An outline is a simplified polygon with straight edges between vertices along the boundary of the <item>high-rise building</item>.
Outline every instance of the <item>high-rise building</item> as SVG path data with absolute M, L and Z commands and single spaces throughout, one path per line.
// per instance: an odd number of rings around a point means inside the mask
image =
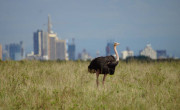
M 156 51 L 157 53 L 157 58 L 159 59 L 163 59 L 167 58 L 166 50 L 158 50 Z
M 113 55 L 115 54 L 114 49 L 114 43 L 111 41 L 110 40 L 107 44 L 106 49 L 106 56 Z
M 66 41 L 64 40 L 56 40 L 56 59 L 63 60 L 67 60 L 66 55 L 67 57 L 66 52 Z
M 48 56 L 49 60 L 56 60 L 56 40 L 58 39 L 57 34 L 53 33 L 52 29 L 51 31 L 52 23 L 51 25 L 50 15 L 48 15 Z
M 58 38 L 57 39 L 57 34 L 53 33 L 49 33 L 48 36 L 49 34 L 48 38 L 49 36 L 49 42 L 48 47 L 49 45 L 48 52 L 48 56 L 49 60 L 56 60 L 56 41 Z
M 42 55 L 41 56 L 46 59 L 48 59 L 48 32 L 43 31 L 42 34 L 44 34 L 40 37 L 42 37 L 41 40 L 41 53 Z
M 43 31 L 44 30 L 37 30 L 37 32 L 34 32 L 33 40 L 34 46 L 34 55 L 39 56 L 40 58 L 40 56 L 45 59 L 49 59 L 47 58 L 48 56 L 48 33 Z
M 23 54 L 25 54 L 24 50 L 24 46 L 23 41 L 20 41 L 21 51 L 21 57 L 23 60 L 25 55 Z
M 48 15 L 48 33 L 52 33 L 52 29 L 51 31 L 52 26 L 50 18 L 50 15 Z
M 132 51 L 127 47 L 126 50 L 121 52 L 122 56 L 122 59 L 127 59 L 125 58 L 130 57 L 134 56 L 134 52 Z
M 9 45 L 5 45 L 5 50 L 9 53 Z M 7 55 L 9 58 L 9 54 Z
M 75 60 L 75 46 L 74 39 L 72 39 L 72 43 L 68 45 L 68 50 L 69 60 Z
M 153 50 L 150 44 L 146 44 L 148 45 L 143 49 L 145 50 L 140 51 L 140 55 L 150 57 L 152 59 L 157 59 L 157 54 L 155 50 Z
M 34 45 L 34 53 L 35 55 L 39 55 L 40 57 L 41 53 L 41 39 L 42 31 L 41 30 L 37 30 L 37 32 L 34 32 L 33 40 L 34 42 L 33 41 Z
M 0 60 L 2 60 L 2 45 L 0 43 Z
M 59 40 L 57 34 L 52 31 L 51 28 L 52 26 L 49 14 L 48 16 L 48 54 L 49 60 L 57 60 L 57 59 L 61 60 L 65 60 L 69 59 L 67 57 L 66 41 L 64 40 Z
M 21 46 L 18 44 L 10 44 L 9 47 L 9 55 L 11 60 L 20 60 L 21 56 Z
M 41 54 L 42 50 L 42 47 L 41 42 L 42 44 L 42 39 L 43 31 L 41 30 L 37 30 L 37 32 L 34 32 L 33 42 L 34 40 L 33 44 L 34 42 L 34 54 L 39 56 L 43 55 Z
M 58 60 L 56 59 L 63 60 L 67 60 L 67 56 L 66 53 L 67 55 L 66 48 L 66 41 L 64 40 L 59 40 L 57 36 L 57 34 L 52 33 L 50 34 L 49 35 L 49 48 L 48 53 L 49 51 L 48 57 L 49 55 L 49 60 Z
M 5 50 L 3 50 L 3 61 L 10 59 L 9 54 L 9 45 L 5 45 Z
M 5 51 L 7 51 L 7 53 L 5 57 L 7 57 L 4 59 L 18 60 L 20 60 L 24 58 L 24 51 L 23 42 L 22 41 L 18 44 L 14 44 L 16 43 L 10 44 L 5 46 Z
M 9 54 L 8 51 L 4 50 L 3 49 L 2 58 L 3 62 L 4 61 L 9 59 L 9 55 L 8 57 Z

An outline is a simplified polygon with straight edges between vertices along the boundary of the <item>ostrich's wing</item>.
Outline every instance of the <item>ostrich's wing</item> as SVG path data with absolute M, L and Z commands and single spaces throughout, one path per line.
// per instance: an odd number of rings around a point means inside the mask
M 115 67 L 118 63 L 114 57 L 115 56 L 107 56 L 106 59 L 107 63 L 106 61 L 108 67 L 110 68 Z
M 88 67 L 88 69 L 93 69 L 97 70 L 98 69 L 102 69 L 103 65 L 104 67 L 105 61 L 106 63 L 105 57 L 99 57 L 94 59 L 93 59 Z
M 113 68 L 113 67 L 117 66 L 118 62 L 119 61 L 115 61 L 113 62 L 109 62 L 108 65 L 109 68 Z
M 118 62 L 119 61 L 114 61 L 116 62 L 111 62 L 106 66 L 108 66 L 110 75 L 113 75 L 115 71 L 115 67 L 117 66 Z

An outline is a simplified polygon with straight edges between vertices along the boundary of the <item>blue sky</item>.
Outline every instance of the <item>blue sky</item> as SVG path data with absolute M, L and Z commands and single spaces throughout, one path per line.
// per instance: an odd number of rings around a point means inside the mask
M 122 44 L 117 48 L 119 53 L 124 50 L 128 47 L 135 52 L 135 55 L 138 55 L 140 50 L 144 49 L 147 43 L 151 43 L 153 49 L 166 49 L 168 54 L 180 57 L 180 13 L 180 0 L 0 0 L 0 44 L 4 45 L 11 43 L 17 43 L 21 40 L 24 41 L 26 52 L 29 52 L 33 50 L 33 32 L 37 31 L 37 29 L 43 29 L 47 30 L 47 20 L 48 14 L 50 14 L 53 27 L 53 31 L 57 33 L 60 39 L 69 39 L 70 42 L 72 38 L 75 38 L 77 53 L 81 52 L 85 48 L 91 55 L 95 57 L 96 51 L 99 50 L 101 56 L 105 55 L 105 47 L 108 40 L 114 40 Z

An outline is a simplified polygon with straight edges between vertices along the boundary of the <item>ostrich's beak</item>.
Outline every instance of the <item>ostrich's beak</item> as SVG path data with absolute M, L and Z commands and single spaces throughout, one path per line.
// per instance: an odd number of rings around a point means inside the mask
M 120 45 L 120 43 L 115 42 L 114 44 L 115 46 Z

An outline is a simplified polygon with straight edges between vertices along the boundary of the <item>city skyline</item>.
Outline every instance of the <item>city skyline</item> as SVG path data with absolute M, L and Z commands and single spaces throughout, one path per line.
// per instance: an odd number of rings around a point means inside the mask
M 66 41 L 62 39 L 59 39 L 56 32 L 55 34 L 52 29 L 51 30 L 52 24 L 50 19 L 50 15 L 48 15 L 48 22 L 47 31 L 39 30 L 36 31 L 38 32 L 34 32 L 33 40 L 34 54 L 35 55 L 30 55 L 30 58 L 33 57 L 36 59 L 47 60 L 68 60 L 66 45 Z
M 76 55 L 81 52 L 84 48 L 94 57 L 96 56 L 96 51 L 100 51 L 100 56 L 105 56 L 105 48 L 108 40 L 112 39 L 115 41 L 120 42 L 120 45 L 117 49 L 119 53 L 124 50 L 128 46 L 133 51 L 135 55 L 139 55 L 139 51 L 143 49 L 147 45 L 145 44 L 151 43 L 154 50 L 167 50 L 167 55 L 173 56 L 180 57 L 180 50 L 177 48 L 180 47 L 180 12 L 180 1 L 176 0 L 172 1 L 163 0 L 165 1 L 145 1 L 141 0 L 131 1 L 116 0 L 108 1 L 100 1 L 102 0 L 94 1 L 80 1 L 82 0 L 74 1 L 43 0 L 35 1 L 36 0 L 28 1 L 18 1 L 16 0 L 12 1 L 9 0 L 5 1 L 0 1 L 0 13 L 1 11 L 0 20 L 0 43 L 4 47 L 5 44 L 9 44 L 15 42 L 23 41 L 26 52 L 29 53 L 33 50 L 33 43 L 32 34 L 35 30 L 40 29 L 47 31 L 47 25 L 46 20 L 48 14 L 50 14 L 52 18 L 53 30 L 58 33 L 58 37 L 64 39 L 69 39 L 76 38 Z

